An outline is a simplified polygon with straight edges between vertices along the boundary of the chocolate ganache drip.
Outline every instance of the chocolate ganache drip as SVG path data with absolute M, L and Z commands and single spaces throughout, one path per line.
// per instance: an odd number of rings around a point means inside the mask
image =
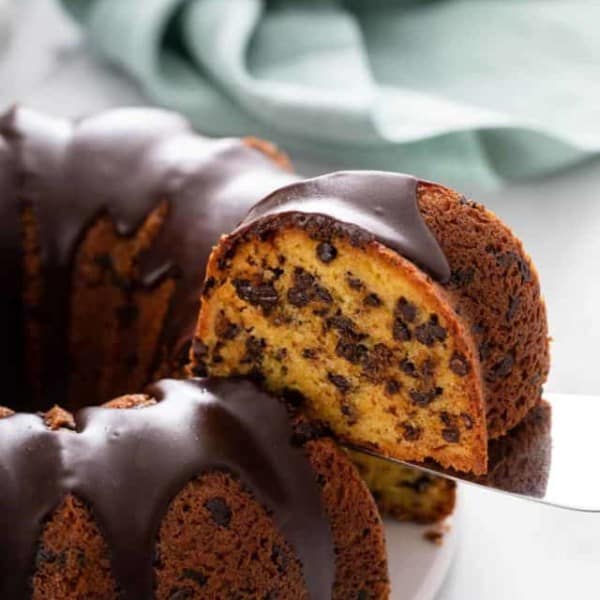
M 69 367 L 69 322 L 73 261 L 78 244 L 98 216 L 109 215 L 121 236 L 133 236 L 151 211 L 167 200 L 168 211 L 158 236 L 140 260 L 138 287 L 149 289 L 167 277 L 177 282 L 158 351 L 176 354 L 193 333 L 206 258 L 222 233 L 230 231 L 256 201 L 274 189 L 296 179 L 263 153 L 236 138 L 213 140 L 195 134 L 184 119 L 174 113 L 155 109 L 117 109 L 72 123 L 16 107 L 0 118 L 0 228 L 1 272 L 0 329 L 3 333 L 1 378 L 25 409 L 45 409 L 55 403 L 66 405 Z M 33 208 L 39 237 L 43 298 L 35 316 L 43 324 L 41 388 L 45 395 L 44 406 L 35 406 L 29 396 L 23 365 L 22 300 L 22 274 L 23 264 L 20 214 L 25 206 Z
M 264 218 L 279 214 L 300 212 L 323 215 L 352 226 L 358 227 L 422 268 L 442 284 L 450 279 L 450 267 L 441 247 L 425 223 L 417 204 L 417 179 L 409 175 L 372 171 L 347 171 L 334 173 L 290 184 L 275 191 L 253 207 L 239 227 L 239 231 Z
M 113 573 L 126 598 L 138 600 L 153 597 L 153 551 L 161 521 L 171 500 L 191 479 L 209 471 L 220 470 L 236 476 L 272 514 L 276 524 L 300 560 L 310 599 L 330 599 L 334 576 L 334 557 L 330 528 L 323 509 L 319 486 L 302 448 L 292 445 L 292 430 L 285 406 L 246 380 L 163 380 L 146 390 L 158 403 L 134 409 L 86 408 L 75 415 L 76 431 L 48 431 L 40 415 L 16 414 L 0 421 L 0 548 L 9 550 L 0 552 L 0 597 L 7 600 L 26 597 L 37 542 L 44 522 L 66 494 L 73 493 L 90 506 L 111 551 Z

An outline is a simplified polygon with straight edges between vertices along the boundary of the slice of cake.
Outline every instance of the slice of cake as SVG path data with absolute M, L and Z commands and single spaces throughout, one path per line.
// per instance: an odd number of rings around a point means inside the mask
M 429 458 L 444 466 L 482 474 L 486 469 L 488 437 L 497 437 L 516 425 L 538 401 L 548 368 L 548 342 L 545 310 L 536 273 L 518 238 L 490 211 L 446 188 L 407 176 L 376 172 L 342 172 L 282 187 L 255 206 L 235 232 L 222 238 L 209 261 L 192 358 L 194 372 L 223 376 L 246 373 L 303 406 L 306 415 L 323 420 L 342 441 L 404 460 L 420 461 Z

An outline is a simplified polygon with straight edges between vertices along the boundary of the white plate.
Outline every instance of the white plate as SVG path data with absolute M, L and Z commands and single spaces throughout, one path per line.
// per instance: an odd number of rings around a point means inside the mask
M 424 532 L 436 528 L 436 526 L 424 526 L 408 523 L 401 523 L 389 520 L 385 522 L 389 569 L 391 584 L 391 600 L 433 600 L 441 587 L 452 561 L 457 545 L 457 538 L 460 528 L 460 502 L 458 502 L 454 513 L 444 524 L 447 530 L 444 534 L 442 544 L 438 546 L 424 538 Z

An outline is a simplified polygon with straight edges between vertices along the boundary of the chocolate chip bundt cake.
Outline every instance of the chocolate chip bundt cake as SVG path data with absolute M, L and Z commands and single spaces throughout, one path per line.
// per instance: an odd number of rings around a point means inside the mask
M 289 420 L 284 405 L 247 382 L 217 380 L 163 381 L 145 388 L 158 375 L 178 373 L 186 362 L 208 253 L 221 232 L 231 230 L 253 203 L 274 188 L 291 180 L 282 157 L 267 145 L 257 141 L 210 140 L 194 135 L 178 116 L 160 111 L 132 109 L 113 111 L 72 124 L 16 108 L 0 118 L 0 353 L 0 379 L 3 389 L 0 412 L 0 598 L 74 599 L 87 598 L 337 598 L 388 598 L 388 582 L 382 525 L 373 499 L 347 455 L 323 435 L 326 428 L 299 417 Z M 96 406 L 124 393 L 146 389 L 145 394 L 123 395 L 104 407 Z
M 257 204 L 233 233 L 223 237 L 209 259 L 193 353 L 194 373 L 221 376 L 247 373 L 303 407 L 305 414 L 322 420 L 346 443 L 412 462 L 431 458 L 443 466 L 481 474 L 486 471 L 487 439 L 498 437 L 517 425 L 540 399 L 541 384 L 545 381 L 549 365 L 546 315 L 536 271 L 516 236 L 493 213 L 447 188 L 408 176 L 376 172 L 342 172 L 286 185 Z

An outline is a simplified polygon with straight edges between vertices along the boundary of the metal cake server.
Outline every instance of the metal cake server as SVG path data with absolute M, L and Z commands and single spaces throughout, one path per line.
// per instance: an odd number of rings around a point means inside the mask
M 528 500 L 532 500 L 570 510 L 590 512 L 600 512 L 600 396 L 590 396 L 549 393 L 544 395 L 544 402 L 530 412 L 521 424 L 505 436 L 489 443 L 489 457 L 488 474 L 480 477 L 441 468 L 433 463 L 404 463 L 395 459 L 385 458 L 392 462 L 410 465 L 427 472 L 469 484 L 482 486 Z M 384 458 L 373 452 L 361 450 L 378 457 Z

